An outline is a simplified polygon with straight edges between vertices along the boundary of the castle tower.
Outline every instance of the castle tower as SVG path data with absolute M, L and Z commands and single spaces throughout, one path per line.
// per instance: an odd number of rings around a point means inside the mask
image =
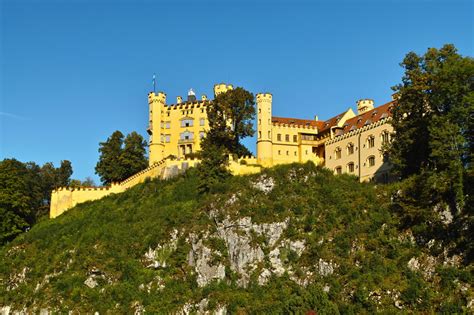
M 374 109 L 374 101 L 371 99 L 362 99 L 358 101 L 357 102 L 358 115 L 359 115 L 370 110 Z
M 257 96 L 257 162 L 265 167 L 271 167 L 273 164 L 273 154 L 272 131 L 272 94 L 268 93 L 258 93 Z
M 214 87 L 214 96 L 216 96 L 222 93 L 224 93 L 228 91 L 233 89 L 233 86 L 229 84 L 230 85 L 226 85 L 225 83 L 221 83 L 219 84 L 215 84 Z
M 152 92 L 148 94 L 149 112 L 149 126 L 147 130 L 150 136 L 149 147 L 149 165 L 150 165 L 163 159 L 164 157 L 164 143 L 163 143 L 161 126 L 162 122 L 162 116 L 164 112 L 166 105 L 166 95 L 162 91 L 157 94 Z

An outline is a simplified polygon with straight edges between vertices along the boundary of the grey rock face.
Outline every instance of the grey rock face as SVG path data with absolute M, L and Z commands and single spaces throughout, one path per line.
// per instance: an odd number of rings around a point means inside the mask
M 213 253 L 210 248 L 206 247 L 201 239 L 192 243 L 192 248 L 193 264 L 195 268 L 197 275 L 197 282 L 200 287 L 202 287 L 208 284 L 212 281 L 216 279 L 221 280 L 225 278 L 225 266 L 219 262 L 216 266 L 212 264 L 213 255 L 220 255 L 220 253 L 216 252 Z
M 254 188 L 263 192 L 266 194 L 270 193 L 273 189 L 275 185 L 275 182 L 273 178 L 272 177 L 268 177 L 265 175 L 261 175 L 256 182 L 252 183 L 252 185 Z

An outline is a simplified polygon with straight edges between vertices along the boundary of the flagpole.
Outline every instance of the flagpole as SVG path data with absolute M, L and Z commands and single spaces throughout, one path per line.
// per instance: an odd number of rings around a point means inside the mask
M 153 91 L 156 95 L 156 76 L 157 75 L 153 74 Z

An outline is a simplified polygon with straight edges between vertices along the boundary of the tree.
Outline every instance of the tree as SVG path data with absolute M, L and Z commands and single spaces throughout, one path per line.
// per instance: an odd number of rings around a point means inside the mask
M 98 174 L 101 180 L 105 184 L 110 184 L 113 182 L 117 182 L 122 180 L 123 178 L 124 171 L 121 164 L 120 158 L 122 150 L 123 142 L 123 134 L 119 131 L 115 131 L 106 141 L 99 144 L 99 149 L 100 155 L 99 160 L 95 168 L 95 173 Z
M 405 181 L 405 199 L 403 203 L 403 209 L 412 209 L 405 218 L 412 224 L 422 224 L 433 220 L 432 210 L 435 205 L 445 204 L 456 218 L 464 215 L 463 210 L 467 210 L 466 196 L 472 199 L 472 192 L 468 194 L 469 185 L 466 183 L 472 182 L 473 168 L 472 162 L 473 152 L 474 79 L 474 58 L 460 56 L 453 45 L 445 45 L 440 49 L 430 48 L 424 55 L 420 56 L 413 52 L 408 53 L 400 65 L 406 70 L 401 83 L 393 88 L 398 96 L 397 103 L 393 110 L 392 124 L 396 134 L 389 150 L 390 158 L 394 165 L 394 169 L 401 179 L 410 179 Z
M 120 162 L 123 167 L 124 171 L 124 177 L 126 178 L 144 169 L 148 166 L 148 162 L 145 155 L 146 153 L 146 142 L 141 135 L 135 132 L 131 132 L 125 139 L 124 143 L 125 145 L 120 157 Z
M 255 115 L 255 103 L 253 94 L 240 87 L 237 88 L 217 95 L 213 101 L 211 106 L 207 106 L 207 113 L 210 129 L 206 136 L 215 142 L 221 144 L 230 154 L 238 154 L 241 152 L 247 153 L 249 152 L 239 141 L 247 136 L 253 136 L 254 132 L 252 122 Z
M 254 98 L 253 94 L 239 87 L 216 96 L 211 106 L 207 106 L 207 114 L 210 128 L 205 137 L 201 143 L 202 151 L 201 153 L 202 161 L 198 168 L 200 176 L 200 182 L 199 189 L 201 193 L 211 192 L 219 183 L 225 180 L 230 174 L 226 168 L 229 154 L 234 154 L 238 156 L 249 155 L 250 152 L 240 142 L 241 139 L 254 134 L 252 121 L 255 115 Z
M 399 97 L 393 112 L 392 124 L 396 135 L 390 150 L 390 155 L 398 175 L 402 178 L 424 173 L 431 179 L 434 189 L 433 193 L 441 194 L 453 205 L 464 205 L 463 180 L 463 175 L 468 168 L 472 167 L 472 113 L 474 112 L 473 91 L 474 62 L 472 58 L 459 55 L 453 45 L 446 45 L 439 50 L 434 48 L 429 48 L 425 55 L 421 56 L 411 52 L 406 56 L 401 65 L 405 68 L 405 74 L 401 83 L 393 88 Z
M 41 167 L 33 162 L 23 163 L 14 159 L 6 159 L 0 162 L 0 245 L 13 239 L 18 234 L 25 231 L 38 221 L 40 217 L 46 215 L 49 210 L 52 190 L 58 187 L 65 186 L 69 183 L 72 172 L 72 167 L 70 161 L 61 161 L 61 166 L 57 168 L 50 162 L 46 163 Z
M 99 144 L 99 149 L 100 155 L 99 160 L 95 168 L 96 173 L 100 176 L 101 181 L 105 184 L 109 184 L 121 181 L 142 170 L 147 167 L 147 160 L 145 155 L 146 151 L 146 142 L 140 134 L 133 132 L 126 137 L 124 142 L 124 135 L 119 131 L 115 131 L 106 141 Z

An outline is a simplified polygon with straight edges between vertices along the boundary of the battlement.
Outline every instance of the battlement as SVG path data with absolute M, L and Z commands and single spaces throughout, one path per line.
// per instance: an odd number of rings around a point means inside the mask
M 222 93 L 224 93 L 228 91 L 233 89 L 233 85 L 230 84 L 228 85 L 224 83 L 214 84 L 214 95 L 216 96 Z
M 112 188 L 110 187 L 112 186 L 91 187 L 93 186 L 80 186 L 78 187 L 59 187 L 53 190 L 52 193 L 64 191 L 106 191 Z
M 166 94 L 163 92 L 158 92 L 158 94 L 153 93 L 155 92 L 150 92 L 148 95 L 148 103 L 151 104 L 154 102 L 165 104 L 166 104 Z
M 206 106 L 213 102 L 209 100 L 198 100 L 196 101 L 191 102 L 187 101 L 184 101 L 180 103 L 173 104 L 167 105 L 167 109 L 169 110 L 178 109 L 188 109 L 199 108 L 202 106 Z
M 255 96 L 257 97 L 257 103 L 262 102 L 271 102 L 272 100 L 272 94 L 270 93 L 259 93 Z

